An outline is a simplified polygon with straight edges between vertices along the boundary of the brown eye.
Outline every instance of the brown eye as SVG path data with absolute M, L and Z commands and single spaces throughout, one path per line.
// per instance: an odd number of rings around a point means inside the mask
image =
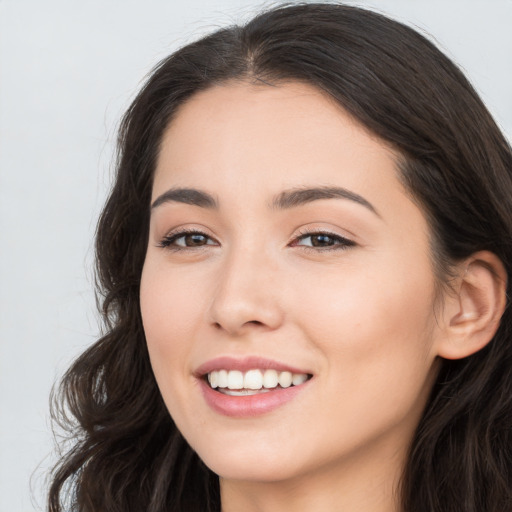
M 196 234 L 190 234 L 183 236 L 178 239 L 179 240 L 183 239 L 183 243 L 177 244 L 178 245 L 184 245 L 190 247 L 197 246 L 206 245 L 208 241 L 208 237 L 204 235 L 198 233 Z
M 354 242 L 341 236 L 327 233 L 305 233 L 296 240 L 293 244 L 295 246 L 300 246 L 308 248 L 320 248 L 333 249 L 343 249 L 355 245 Z
M 314 235 L 310 236 L 311 240 L 311 245 L 314 247 L 322 247 L 334 245 L 336 242 L 332 236 L 324 234 L 320 234 L 318 235 Z
M 208 245 L 218 245 L 215 241 L 206 234 L 199 232 L 180 232 L 175 234 L 166 236 L 161 242 L 159 246 L 167 248 L 182 249 L 200 247 Z

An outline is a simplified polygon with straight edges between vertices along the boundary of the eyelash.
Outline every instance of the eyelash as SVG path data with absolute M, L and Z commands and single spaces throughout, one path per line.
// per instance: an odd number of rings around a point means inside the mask
M 307 230 L 299 233 L 297 237 L 291 242 L 290 246 L 295 247 L 302 247 L 302 250 L 320 252 L 345 250 L 357 244 L 351 240 L 334 233 L 324 230 L 318 230 Z M 183 229 L 178 232 L 166 235 L 160 242 L 158 246 L 165 249 L 176 252 L 203 249 L 207 246 L 214 245 L 207 243 L 203 245 L 193 246 L 183 246 L 175 245 L 176 241 L 188 235 L 198 235 L 213 241 L 213 238 L 201 231 L 193 229 Z M 333 241 L 333 245 L 322 246 L 304 245 L 299 245 L 298 242 L 316 236 L 324 236 L 329 238 Z
M 301 247 L 306 250 L 319 251 L 328 251 L 345 250 L 350 247 L 355 246 L 355 242 L 340 235 L 322 229 L 305 230 L 299 233 L 292 243 L 292 247 Z M 313 237 L 316 236 L 324 236 L 334 240 L 334 245 L 324 246 L 325 247 L 301 246 L 295 243 L 298 241 Z
M 176 241 L 188 235 L 199 235 L 211 240 L 213 240 L 210 236 L 205 233 L 198 230 L 192 229 L 181 229 L 180 231 L 175 233 L 171 233 L 165 236 L 159 243 L 159 247 L 167 249 L 172 251 L 193 250 L 201 249 L 210 244 L 201 245 L 195 246 L 182 246 L 174 245 Z

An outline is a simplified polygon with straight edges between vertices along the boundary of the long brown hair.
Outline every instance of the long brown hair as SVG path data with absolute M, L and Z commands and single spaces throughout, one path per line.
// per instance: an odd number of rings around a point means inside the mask
M 404 183 L 422 207 L 431 225 L 436 268 L 440 278 L 445 280 L 451 264 L 480 250 L 494 251 L 512 276 L 512 150 L 479 98 L 460 70 L 429 41 L 408 27 L 373 12 L 343 5 L 306 3 L 278 7 L 262 13 L 243 26 L 224 28 L 175 52 L 156 67 L 124 117 L 120 130 L 116 181 L 99 221 L 96 244 L 98 286 L 107 330 L 105 335 L 74 362 L 54 396 L 54 415 L 70 433 L 74 443 L 55 468 L 49 495 L 49 510 L 142 512 L 220 511 L 218 480 L 185 442 L 165 408 L 151 370 L 139 310 L 139 284 L 147 243 L 152 179 L 162 134 L 179 106 L 200 90 L 231 80 L 273 84 L 291 80 L 307 82 L 326 92 L 372 133 L 393 146 L 402 155 L 401 174 Z M 438 378 L 412 443 L 400 487 L 402 509 L 408 512 L 502 512 L 512 509 L 512 312 L 508 306 L 496 335 L 486 348 L 460 361 L 443 360 Z

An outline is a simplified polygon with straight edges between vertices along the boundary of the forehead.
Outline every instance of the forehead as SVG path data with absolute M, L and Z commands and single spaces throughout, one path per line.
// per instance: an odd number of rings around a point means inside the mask
M 229 177 L 231 184 L 238 181 L 273 177 L 282 186 L 295 185 L 312 180 L 323 181 L 325 185 L 337 180 L 344 174 L 349 186 L 352 179 L 359 182 L 358 186 L 387 172 L 396 173 L 396 155 L 388 146 L 355 121 L 331 98 L 311 85 L 300 83 L 286 83 L 275 86 L 255 85 L 237 82 L 216 86 L 196 94 L 181 107 L 163 136 L 155 177 L 155 188 L 163 180 L 171 179 L 178 184 L 183 182 L 201 180 L 206 187 L 209 182 L 220 186 L 223 177 Z

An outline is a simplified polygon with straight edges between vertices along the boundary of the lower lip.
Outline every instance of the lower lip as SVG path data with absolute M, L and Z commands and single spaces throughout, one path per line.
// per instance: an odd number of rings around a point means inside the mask
M 252 417 L 264 414 L 270 412 L 291 401 L 307 387 L 309 381 L 299 385 L 286 388 L 277 388 L 274 390 L 253 395 L 239 396 L 226 395 L 211 388 L 208 383 L 201 379 L 201 390 L 208 405 L 216 412 L 226 416 L 235 417 Z

